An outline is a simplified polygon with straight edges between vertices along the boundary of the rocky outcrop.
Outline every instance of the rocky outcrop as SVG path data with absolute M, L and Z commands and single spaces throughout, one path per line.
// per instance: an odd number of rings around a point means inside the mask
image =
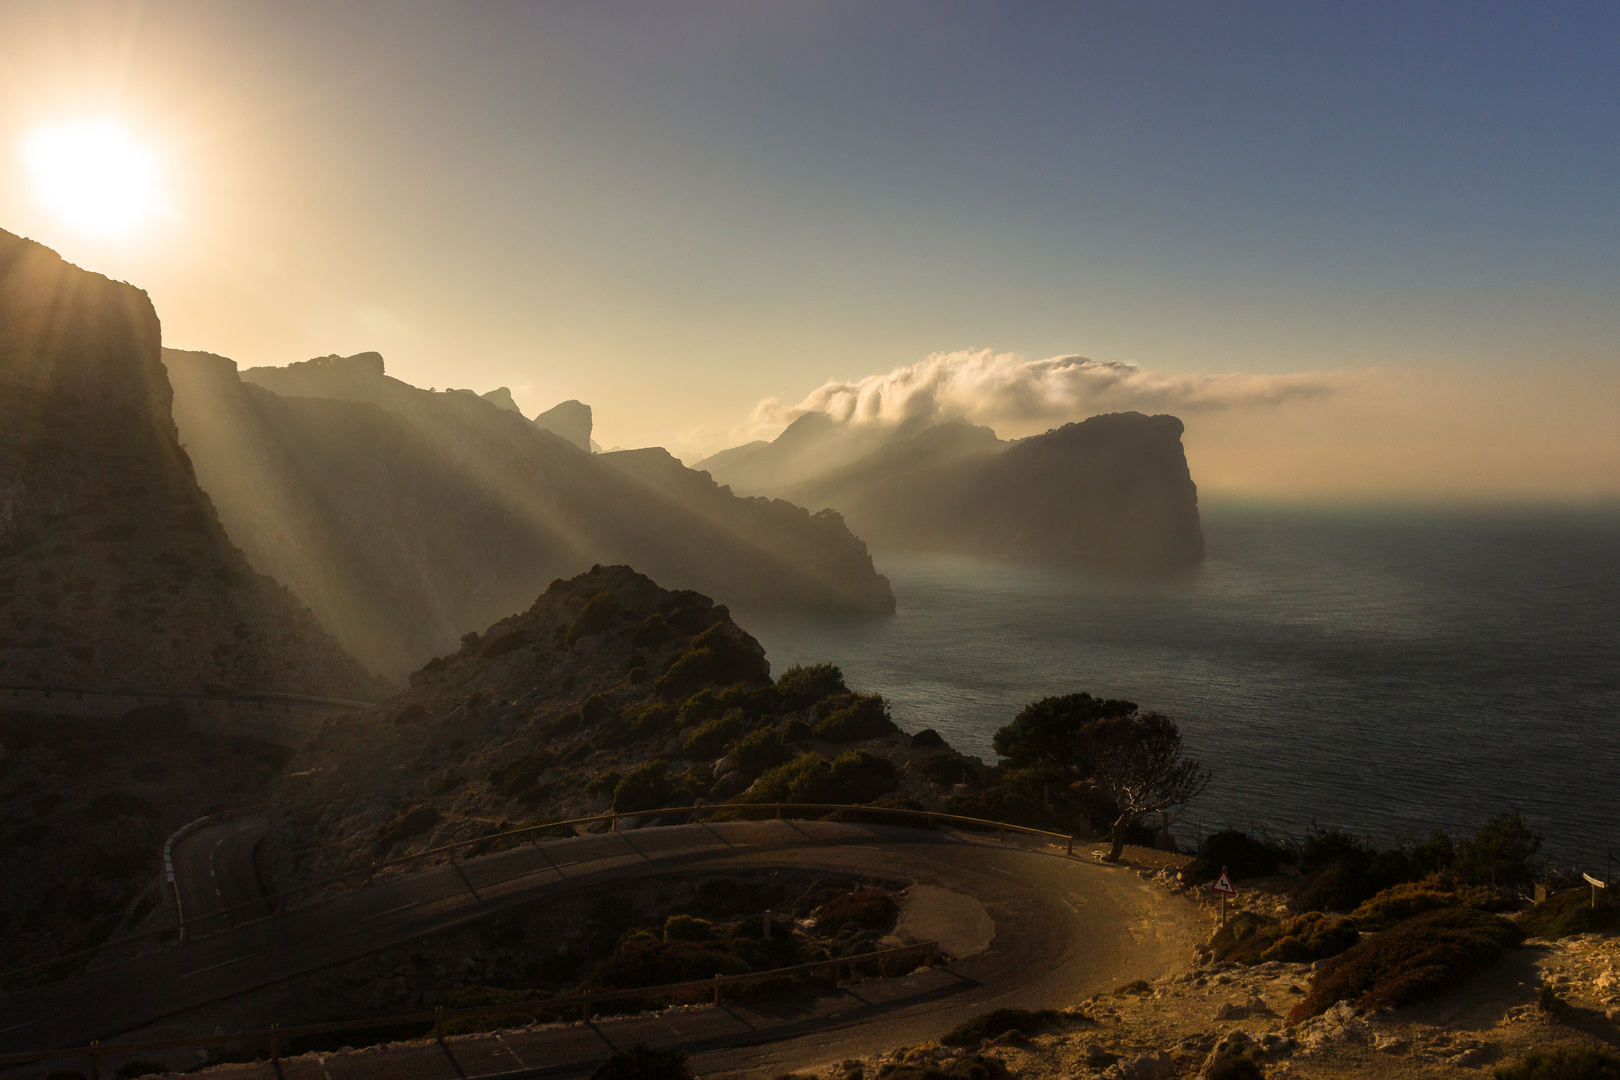
M 862 545 L 835 514 L 814 515 L 785 503 L 738 498 L 656 449 L 596 456 L 471 392 L 432 393 L 388 377 L 377 353 L 237 372 L 234 362 L 208 353 L 165 352 L 177 392 L 175 413 L 204 488 L 212 495 L 228 530 L 258 569 L 287 584 L 347 648 L 377 671 L 396 678 L 530 600 L 554 577 L 574 574 L 594 563 L 632 562 L 673 586 L 699 589 L 732 604 L 789 605 L 868 612 L 892 611 L 893 596 Z
M 39 244 L 0 231 L 0 683 L 103 689 L 276 691 L 365 699 L 384 688 L 342 650 L 290 593 L 256 572 L 228 539 L 195 476 L 171 417 L 171 387 L 160 356 L 160 323 L 145 292 L 73 266 Z
M 578 448 L 588 452 L 592 449 L 591 438 L 593 419 L 590 406 L 573 399 L 561 403 L 535 417 L 533 423 L 538 427 L 559 436 Z
M 836 508 L 858 534 L 874 546 L 1056 560 L 1089 568 L 1155 570 L 1197 565 L 1204 551 L 1196 494 L 1180 439 L 1184 427 L 1176 417 L 1125 413 L 1103 415 L 1015 442 L 1002 442 L 990 429 L 953 421 L 925 427 L 850 432 L 819 413 L 802 417 L 774 443 L 740 456 L 710 458 L 717 479 L 752 490 L 776 480 L 776 493 L 804 506 Z M 834 462 L 860 451 L 854 459 L 802 480 L 817 460 Z

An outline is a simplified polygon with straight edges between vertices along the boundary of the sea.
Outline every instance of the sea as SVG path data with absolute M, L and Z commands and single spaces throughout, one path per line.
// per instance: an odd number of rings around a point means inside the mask
M 1559 866 L 1599 868 L 1612 850 L 1620 865 L 1620 510 L 1451 512 L 1316 510 L 1215 504 L 1202 511 L 1208 557 L 1198 570 L 1164 579 L 1118 578 L 1014 560 L 896 551 L 873 552 L 897 597 L 894 617 L 866 619 L 740 610 L 737 620 L 763 643 L 776 672 L 796 663 L 836 662 L 852 688 L 884 694 L 903 730 L 936 729 L 961 751 L 993 762 L 992 735 L 1031 700 L 1078 691 L 1129 700 L 1177 720 L 1188 752 L 1212 772 L 1211 785 L 1173 828 L 1182 846 L 1226 826 L 1282 840 L 1333 827 L 1383 847 L 1423 838 L 1434 828 L 1469 836 L 1493 814 L 1517 810 L 1545 840 L 1543 852 Z

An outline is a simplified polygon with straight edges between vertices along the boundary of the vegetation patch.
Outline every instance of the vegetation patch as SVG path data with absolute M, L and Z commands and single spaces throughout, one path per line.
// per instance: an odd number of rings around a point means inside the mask
M 529 1005 L 547 1000 L 554 995 L 543 989 L 509 989 L 481 986 L 448 989 L 434 999 L 434 1005 L 447 1010 L 510 1005 Z M 533 1007 L 508 1013 L 452 1018 L 442 1022 L 441 1028 L 443 1035 L 458 1035 L 493 1031 L 540 1022 L 550 1022 L 557 1019 L 552 1013 Z
M 1494 1073 L 1495 1080 L 1620 1080 L 1620 1056 L 1609 1048 L 1581 1044 L 1560 1046 L 1548 1051 L 1534 1050 L 1514 1064 L 1498 1067 Z
M 590 1080 L 693 1080 L 693 1075 L 687 1065 L 687 1055 L 676 1049 L 652 1049 L 638 1042 L 631 1049 L 617 1052 L 601 1064 L 592 1074 Z
M 744 735 L 748 727 L 747 721 L 740 710 L 734 710 L 701 725 L 682 745 L 682 754 L 689 760 L 698 761 L 715 759 L 724 754 L 730 745 Z
M 892 925 L 898 913 L 897 905 L 885 891 L 867 888 L 839 896 L 828 901 L 818 910 L 816 926 L 818 933 L 836 935 L 849 926 L 871 929 L 883 929 Z
M 1499 911 L 1511 905 L 1510 901 L 1486 887 L 1467 885 L 1447 871 L 1413 882 L 1402 883 L 1385 889 L 1357 907 L 1349 917 L 1356 927 L 1365 932 L 1382 931 L 1410 918 L 1429 911 L 1461 906 L 1470 907 L 1485 911 Z
M 1558 892 L 1519 915 L 1519 925 L 1530 936 L 1551 940 L 1582 933 L 1614 933 L 1620 930 L 1620 905 L 1608 899 L 1606 892 L 1599 894 L 1597 906 L 1592 906 L 1592 888 L 1582 886 Z
M 767 771 L 742 797 L 743 801 L 762 803 L 852 804 L 869 802 L 893 790 L 898 782 L 898 771 L 893 762 L 864 750 L 855 750 L 829 762 L 814 754 L 806 753 L 781 766 Z
M 1231 828 L 1212 834 L 1204 840 L 1198 851 L 1198 858 L 1183 869 L 1180 876 L 1183 884 L 1192 885 L 1213 881 L 1224 868 L 1231 878 L 1238 880 L 1275 874 L 1281 864 L 1291 861 L 1289 852 L 1283 847 Z
M 1438 996 L 1496 961 L 1503 949 L 1518 944 L 1525 935 L 1516 925 L 1495 915 L 1460 906 L 1426 913 L 1359 942 L 1347 951 L 1325 962 L 1315 975 L 1307 995 L 1288 1017 L 1290 1025 L 1318 1015 L 1340 1001 L 1350 1001 L 1359 1009 L 1399 1008 Z
M 878 1074 L 880 1080 L 1006 1080 L 1010 1073 L 1004 1062 L 996 1056 L 972 1053 L 943 1064 L 905 1063 L 886 1063 L 880 1067 Z
M 1050 1028 L 1062 1019 L 1063 1014 L 1052 1009 L 1034 1010 L 1002 1008 L 978 1016 L 963 1023 L 940 1038 L 941 1044 L 949 1046 L 977 1046 L 985 1039 L 994 1039 L 1013 1030 L 1028 1036 Z
M 777 707 L 784 712 L 795 712 L 803 710 L 833 695 L 849 693 L 840 667 L 830 664 L 794 665 L 782 672 L 776 682 L 775 693 Z
M 607 592 L 598 592 L 587 601 L 568 629 L 568 640 L 572 642 L 584 637 L 595 635 L 609 628 L 618 618 L 620 611 L 620 604 Z
M 442 814 L 433 806 L 419 806 L 398 817 L 392 822 L 379 829 L 376 840 L 376 849 L 383 853 L 396 844 L 427 832 L 443 820 Z
M 842 694 L 830 699 L 823 705 L 830 710 L 814 726 L 815 737 L 831 743 L 847 743 L 879 738 L 898 730 L 890 718 L 889 707 L 881 695 Z

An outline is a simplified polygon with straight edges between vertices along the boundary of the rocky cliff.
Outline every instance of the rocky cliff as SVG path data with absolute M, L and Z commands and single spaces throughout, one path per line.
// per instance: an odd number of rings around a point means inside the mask
M 595 456 L 517 413 L 469 392 L 432 393 L 388 377 L 377 353 L 241 372 L 228 360 L 207 353 L 165 353 L 176 388 L 176 417 L 205 489 L 211 494 L 229 531 L 258 569 L 286 583 L 351 651 L 376 670 L 396 678 L 533 598 L 550 579 L 601 562 L 634 562 L 673 586 L 697 588 L 732 604 L 782 604 L 871 612 L 892 611 L 893 596 L 862 545 L 835 514 L 814 515 L 784 503 L 736 497 L 658 450 Z
M 819 413 L 800 418 L 776 442 L 742 455 L 725 452 L 710 459 L 716 479 L 755 491 L 774 483 L 776 493 L 805 506 L 836 508 L 856 532 L 874 546 L 1058 560 L 1090 568 L 1153 570 L 1197 565 L 1204 552 L 1195 491 L 1181 442 L 1182 422 L 1174 417 L 1124 413 L 1099 416 L 1022 440 L 1003 442 L 989 429 L 958 422 L 850 432 Z M 817 460 L 844 464 L 816 471 Z
M 160 357 L 160 323 L 145 292 L 76 267 L 42 246 L 0 230 L 0 683 L 179 691 L 254 690 L 370 699 L 384 688 L 340 648 L 289 592 L 254 571 L 228 539 L 196 479 L 171 417 L 171 387 Z

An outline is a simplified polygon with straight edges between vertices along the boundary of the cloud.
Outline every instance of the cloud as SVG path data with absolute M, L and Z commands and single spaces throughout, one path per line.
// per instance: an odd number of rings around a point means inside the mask
M 810 411 L 823 411 L 839 421 L 865 425 L 893 425 L 912 418 L 959 419 L 998 428 L 1025 428 L 1038 423 L 1066 422 L 1109 411 L 1184 412 L 1266 406 L 1333 395 L 1355 376 L 1344 372 L 1308 372 L 1288 374 L 1225 373 L 1185 375 L 1148 371 L 1122 362 L 1094 360 L 1074 355 L 1030 361 L 1013 354 L 981 350 L 931 354 L 920 362 L 853 382 L 830 380 L 792 407 L 772 398 L 763 399 L 734 434 L 756 439 Z

